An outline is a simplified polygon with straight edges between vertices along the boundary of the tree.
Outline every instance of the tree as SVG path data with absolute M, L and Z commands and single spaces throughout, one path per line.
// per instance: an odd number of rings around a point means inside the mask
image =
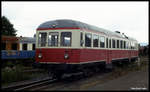
M 17 30 L 13 28 L 13 24 L 11 24 L 9 20 L 4 16 L 2 16 L 1 20 L 2 18 L 2 27 L 1 34 L 7 36 L 16 36 L 17 35 L 16 32 Z

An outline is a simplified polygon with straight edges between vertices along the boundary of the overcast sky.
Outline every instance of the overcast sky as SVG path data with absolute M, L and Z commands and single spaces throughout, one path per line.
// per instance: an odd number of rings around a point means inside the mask
M 32 37 L 36 32 L 37 27 L 43 22 L 58 19 L 71 19 L 76 20 L 102 28 L 107 29 L 111 31 L 115 31 L 117 30 L 121 32 L 121 33 L 125 33 L 126 35 L 134 38 L 138 40 L 138 42 L 144 42 L 148 43 L 149 34 L 148 25 L 148 2 L 119 2 L 90 2 L 61 2 L 22 2 L 24 1 L 18 2 L 4 2 L 3 0 L 2 5 L 2 15 L 0 16 L 6 16 L 14 26 L 14 28 L 19 31 L 17 31 L 17 36 L 21 36 Z

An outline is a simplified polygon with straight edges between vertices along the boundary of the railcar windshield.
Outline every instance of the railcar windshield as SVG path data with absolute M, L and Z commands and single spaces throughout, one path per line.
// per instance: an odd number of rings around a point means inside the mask
M 47 33 L 45 32 L 41 32 L 43 33 L 39 33 L 38 40 L 38 45 L 42 47 L 45 46 L 46 46 L 47 38 Z
M 48 38 L 48 46 L 58 46 L 58 35 L 59 37 L 58 32 L 50 32 Z

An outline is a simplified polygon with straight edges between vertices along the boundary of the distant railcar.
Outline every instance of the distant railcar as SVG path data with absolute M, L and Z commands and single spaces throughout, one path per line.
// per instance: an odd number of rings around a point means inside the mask
M 70 20 L 53 20 L 55 21 L 50 21 L 43 23 L 37 28 L 36 33 L 36 63 L 38 67 L 47 69 L 50 73 L 51 74 L 58 78 L 59 77 L 66 73 L 69 73 L 81 71 L 85 73 L 86 74 L 91 70 L 97 68 L 101 69 L 107 67 L 112 66 L 112 63 L 121 61 L 128 60 L 128 61 L 132 60 L 136 60 L 138 57 L 138 43 L 136 39 L 127 36 L 118 32 L 112 32 L 108 30 L 100 28 L 84 23 L 78 21 Z
M 2 60 L 6 60 L 19 59 L 25 59 L 34 58 L 35 56 L 35 38 L 25 37 L 20 37 L 6 36 L 2 36 L 2 47 L 1 56 Z

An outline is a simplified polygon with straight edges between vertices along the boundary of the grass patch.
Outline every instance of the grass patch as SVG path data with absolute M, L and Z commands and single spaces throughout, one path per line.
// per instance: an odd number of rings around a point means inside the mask
M 23 67 L 19 65 L 16 66 L 12 68 L 8 67 L 7 67 L 3 69 L 2 70 L 2 77 L 1 75 L 2 79 L 1 77 L 2 81 L 2 84 L 5 84 L 18 81 L 29 79 L 29 76 L 27 74 L 23 73 L 22 74 L 23 68 Z
M 124 75 L 128 74 L 129 72 L 138 71 L 148 70 L 148 60 L 149 62 L 148 57 L 141 57 L 140 59 L 140 63 L 138 66 L 137 62 L 132 62 L 127 65 L 123 65 L 122 67 L 115 67 L 115 68 L 112 73 L 111 75 L 115 78 L 117 78 Z
M 42 72 L 35 72 L 37 73 L 33 72 L 22 72 L 24 71 L 26 67 L 24 65 L 20 64 L 14 65 L 16 66 L 13 65 L 13 67 L 9 67 L 12 66 L 11 62 L 9 65 L 8 63 L 8 66 L 2 69 L 1 72 L 1 81 L 2 79 L 1 84 L 4 85 L 9 85 L 11 83 L 21 81 L 27 80 L 38 77 L 39 76 L 45 74 Z

